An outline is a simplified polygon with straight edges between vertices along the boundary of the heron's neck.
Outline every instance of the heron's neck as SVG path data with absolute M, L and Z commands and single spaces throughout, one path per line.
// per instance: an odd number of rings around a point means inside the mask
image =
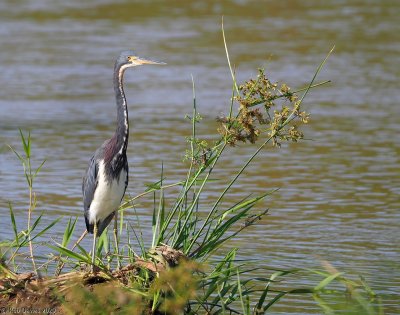
M 120 152 L 126 152 L 128 142 L 129 132 L 129 125 L 127 104 L 125 94 L 123 88 L 123 77 L 125 69 L 124 67 L 120 67 L 115 69 L 114 80 L 114 88 L 116 97 L 117 113 L 117 128 L 115 134 L 117 141 L 117 145 Z

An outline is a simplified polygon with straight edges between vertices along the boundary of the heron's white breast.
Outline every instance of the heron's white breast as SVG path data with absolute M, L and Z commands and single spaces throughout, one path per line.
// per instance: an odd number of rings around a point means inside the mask
M 122 199 L 125 191 L 125 185 L 127 174 L 125 170 L 123 169 L 120 174 L 119 181 L 117 179 L 113 179 L 111 182 L 107 182 L 106 179 L 104 161 L 99 161 L 98 180 L 98 184 L 94 194 L 94 196 L 89 209 L 89 222 L 93 224 L 97 221 L 103 220 L 113 212 L 119 208 Z

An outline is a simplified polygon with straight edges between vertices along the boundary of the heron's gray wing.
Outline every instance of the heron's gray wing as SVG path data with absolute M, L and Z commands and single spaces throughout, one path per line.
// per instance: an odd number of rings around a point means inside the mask
M 98 165 L 96 160 L 94 156 L 90 160 L 88 168 L 84 177 L 83 178 L 82 189 L 83 195 L 84 213 L 85 217 L 86 225 L 88 232 L 93 233 L 93 225 L 89 224 L 88 217 L 88 212 L 92 201 L 94 196 L 94 193 L 98 184 Z

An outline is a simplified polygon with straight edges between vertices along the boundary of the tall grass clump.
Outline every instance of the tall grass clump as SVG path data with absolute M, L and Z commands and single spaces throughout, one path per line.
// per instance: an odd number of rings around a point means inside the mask
M 29 195 L 27 207 L 27 222 L 26 229 L 19 231 L 17 225 L 12 204 L 9 202 L 9 207 L 12 229 L 14 233 L 14 240 L 7 242 L 2 242 L 0 248 L 5 247 L 6 249 L 3 253 L 0 249 L 0 260 L 4 261 L 7 253 L 12 252 L 7 262 L 16 266 L 15 259 L 18 255 L 20 250 L 26 246 L 29 246 L 29 259 L 31 259 L 33 271 L 38 278 L 40 275 L 36 265 L 33 246 L 33 241 L 42 235 L 48 230 L 52 228 L 60 219 L 57 219 L 43 229 L 37 232 L 38 225 L 41 221 L 43 214 L 42 212 L 33 222 L 33 214 L 36 208 L 37 201 L 34 189 L 34 183 L 37 176 L 45 162 L 46 161 L 41 162 L 37 168 L 33 168 L 32 161 L 31 136 L 30 132 L 26 135 L 20 130 L 20 136 L 23 152 L 19 152 L 11 146 L 9 146 L 17 157 L 23 167 L 23 173 L 28 186 Z
M 47 263 L 38 268 L 34 258 L 34 241 L 53 227 L 59 219 L 37 232 L 42 213 L 33 222 L 33 214 L 36 207 L 36 196 L 33 189 L 34 180 L 44 163 L 34 170 L 31 165 L 31 138 L 21 133 L 22 155 L 12 148 L 23 166 L 29 189 L 29 203 L 27 213 L 27 228 L 19 232 L 11 202 L 9 208 L 15 239 L 0 243 L 1 273 L 0 291 L 4 294 L 0 304 L 11 303 L 18 304 L 21 296 L 30 296 L 30 300 L 53 305 L 64 313 L 88 312 L 95 314 L 105 314 L 113 312 L 137 314 L 264 314 L 287 294 L 300 294 L 315 301 L 326 314 L 334 314 L 334 307 L 324 298 L 333 294 L 347 294 L 352 297 L 355 313 L 370 314 L 384 313 L 379 307 L 379 299 L 363 280 L 352 280 L 325 262 L 325 270 L 268 270 L 250 257 L 246 260 L 237 260 L 238 248 L 228 246 L 228 242 L 263 218 L 269 212 L 261 203 L 276 190 L 267 191 L 258 195 L 246 191 L 238 201 L 231 202 L 230 190 L 253 161 L 268 145 L 279 147 L 285 142 L 299 142 L 304 138 L 302 127 L 310 121 L 310 115 L 304 108 L 304 101 L 310 90 L 328 82 L 316 82 L 316 78 L 331 52 L 321 63 L 307 86 L 293 91 L 286 83 L 272 82 L 264 69 L 258 69 L 256 76 L 240 84 L 236 80 L 223 32 L 226 55 L 232 78 L 232 95 L 226 114 L 217 117 L 218 129 L 212 141 L 197 132 L 202 119 L 197 107 L 194 81 L 192 113 L 187 117 L 191 124 L 191 134 L 185 156 L 188 171 L 182 180 L 167 184 L 163 167 L 159 178 L 138 196 L 126 199 L 119 210 L 120 222 L 117 233 L 119 239 L 124 233 L 126 241 L 111 242 L 107 233 L 103 233 L 97 244 L 98 270 L 90 274 L 91 254 L 79 244 L 85 233 L 71 246 L 75 234 L 77 218 L 70 218 L 64 229 L 62 240 L 44 243 L 52 252 Z M 220 158 L 230 153 L 229 148 L 239 143 L 254 145 L 254 151 L 227 182 L 213 200 L 202 198 L 215 184 L 214 174 L 218 168 L 224 168 Z M 153 196 L 152 235 L 150 242 L 142 236 L 140 219 L 136 212 L 136 202 L 146 195 Z M 320 278 L 312 287 L 285 287 L 284 281 L 301 273 L 314 274 Z M 35 275 L 17 272 L 19 267 L 15 260 L 23 247 L 27 247 Z M 43 266 L 54 274 L 40 278 Z M 38 298 L 48 292 L 48 299 L 43 301 Z M 127 221 L 127 211 L 134 212 L 133 216 Z M 254 271 L 265 276 L 253 277 Z M 121 268 L 113 268 L 121 262 Z M 199 209 L 208 209 L 205 214 Z M 334 289 L 328 289 L 334 283 Z

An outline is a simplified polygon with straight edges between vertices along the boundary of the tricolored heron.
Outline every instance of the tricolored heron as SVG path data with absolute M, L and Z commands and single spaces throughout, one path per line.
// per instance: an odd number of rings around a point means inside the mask
M 116 97 L 117 113 L 117 127 L 113 136 L 102 144 L 95 152 L 91 159 L 82 183 L 84 209 L 84 213 L 87 231 L 93 234 L 92 263 L 91 270 L 94 270 L 96 251 L 96 237 L 100 236 L 109 224 L 113 217 L 115 217 L 114 235 L 116 244 L 117 254 L 118 255 L 117 228 L 117 212 L 120 205 L 128 184 L 128 165 L 126 153 L 129 135 L 129 130 L 128 109 L 123 87 L 123 79 L 124 71 L 128 68 L 140 65 L 151 64 L 165 64 L 141 58 L 135 55 L 133 51 L 123 51 L 117 59 L 115 63 L 114 72 L 114 89 Z M 120 262 L 118 257 L 118 268 Z

